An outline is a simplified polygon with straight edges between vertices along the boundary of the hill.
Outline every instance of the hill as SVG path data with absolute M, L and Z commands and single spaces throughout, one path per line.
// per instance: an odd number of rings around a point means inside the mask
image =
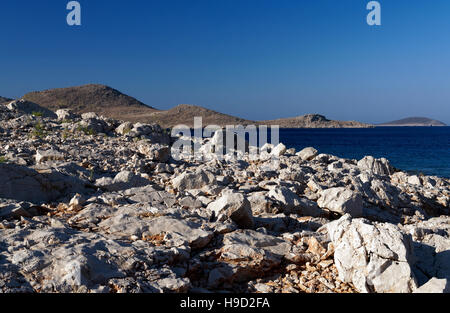
M 411 118 L 407 118 L 390 122 L 386 123 L 378 124 L 377 126 L 408 126 L 428 126 L 426 127 L 433 126 L 447 126 L 446 124 L 440 121 L 431 119 L 430 118 L 420 117 L 409 117 Z
M 222 113 L 199 106 L 183 104 L 168 110 L 158 110 L 143 103 L 108 86 L 95 84 L 75 87 L 63 88 L 32 92 L 25 95 L 23 99 L 36 103 L 53 111 L 64 108 L 70 108 L 76 113 L 94 112 L 111 118 L 133 122 L 156 123 L 165 128 L 169 128 L 181 124 L 193 127 L 194 117 L 201 116 L 203 125 L 217 125 L 221 126 L 232 125 L 279 125 L 283 128 L 341 128 L 345 127 L 352 128 L 371 127 L 372 125 L 355 122 L 346 122 L 330 120 L 321 115 L 313 114 L 296 117 L 264 121 L 252 121 Z
M 372 125 L 358 122 L 354 121 L 342 121 L 328 120 L 325 116 L 316 114 L 310 114 L 291 118 L 285 118 L 273 120 L 259 122 L 259 124 L 274 125 L 280 125 L 280 128 L 369 128 L 374 126 Z
M 134 98 L 124 94 L 115 89 L 104 85 L 94 84 L 73 87 L 53 89 L 28 93 L 22 97 L 24 99 L 38 104 L 53 111 L 60 109 L 68 108 L 72 109 L 75 113 L 80 113 L 95 112 L 102 115 L 122 120 L 139 121 L 148 114 L 157 111 Z
M 146 121 L 149 122 L 156 123 L 167 128 L 182 124 L 193 128 L 194 117 L 202 117 L 202 122 L 203 126 L 210 125 L 217 125 L 221 126 L 232 125 L 243 125 L 256 124 L 256 122 L 225 114 L 199 106 L 185 104 L 181 104 L 167 111 L 158 111 L 146 116 Z

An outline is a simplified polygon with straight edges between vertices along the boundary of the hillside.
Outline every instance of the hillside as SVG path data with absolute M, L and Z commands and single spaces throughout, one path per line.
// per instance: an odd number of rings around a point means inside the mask
M 229 115 L 198 106 L 183 104 L 168 110 L 158 110 L 143 103 L 110 87 L 96 84 L 74 87 L 53 89 L 28 93 L 22 98 L 54 111 L 64 108 L 70 108 L 76 113 L 94 112 L 111 118 L 134 122 L 155 123 L 167 128 L 182 124 L 192 127 L 196 116 L 201 116 L 203 120 L 203 126 L 210 125 L 224 126 L 229 125 L 279 125 L 283 128 L 337 128 L 372 127 L 372 125 L 355 122 L 346 122 L 330 120 L 321 115 L 312 114 L 303 116 L 264 121 L 252 121 Z
M 428 126 L 426 127 L 433 126 L 447 126 L 446 124 L 440 121 L 431 119 L 430 118 L 420 117 L 409 117 L 411 118 L 407 118 L 390 122 L 386 123 L 378 124 L 377 126 L 408 126 Z
M 53 111 L 65 108 L 70 108 L 76 113 L 95 112 L 99 114 L 113 118 L 134 121 L 139 121 L 148 114 L 157 111 L 134 98 L 124 94 L 108 86 L 95 84 L 81 86 L 75 87 L 53 89 L 42 91 L 31 92 L 23 96 L 23 99 L 36 103 Z
M 192 105 L 182 104 L 166 111 L 160 111 L 152 113 L 150 116 L 146 116 L 147 122 L 151 122 L 159 124 L 164 127 L 171 127 L 182 124 L 193 128 L 194 118 L 195 117 L 201 116 L 203 126 L 216 124 L 220 126 L 233 125 L 244 125 L 255 124 L 258 122 L 247 120 L 218 112 L 198 106 Z
M 273 120 L 259 122 L 259 124 L 276 125 L 280 125 L 281 128 L 366 128 L 373 127 L 373 125 L 358 122 L 354 121 L 341 121 L 329 120 L 324 116 L 316 114 L 310 114 L 291 118 L 285 118 Z

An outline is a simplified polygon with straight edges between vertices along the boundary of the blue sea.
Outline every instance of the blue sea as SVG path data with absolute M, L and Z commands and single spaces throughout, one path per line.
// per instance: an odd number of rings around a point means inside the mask
M 351 159 L 360 159 L 368 155 L 378 158 L 384 157 L 388 159 L 394 167 L 404 171 L 433 175 L 450 178 L 450 127 L 379 127 L 367 129 L 280 129 L 280 141 L 290 148 L 295 148 L 299 151 L 304 148 L 310 146 L 315 148 L 321 153 L 325 153 Z

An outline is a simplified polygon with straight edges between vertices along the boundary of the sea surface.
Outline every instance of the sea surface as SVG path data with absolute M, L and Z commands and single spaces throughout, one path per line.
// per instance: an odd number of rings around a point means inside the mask
M 284 143 L 288 148 L 295 148 L 299 151 L 306 147 L 314 147 L 321 153 L 333 154 L 339 157 L 359 160 L 365 156 L 369 155 L 379 158 L 384 157 L 388 159 L 395 168 L 405 171 L 450 178 L 450 127 L 378 127 L 367 129 L 280 129 L 280 142 Z

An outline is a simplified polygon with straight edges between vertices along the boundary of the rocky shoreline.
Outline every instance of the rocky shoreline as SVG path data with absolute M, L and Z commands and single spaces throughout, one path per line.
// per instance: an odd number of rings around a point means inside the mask
M 118 121 L 89 113 L 79 116 L 67 110 L 51 111 L 36 107 L 25 101 L 15 101 L 0 108 L 0 292 L 33 292 L 42 293 L 65 292 L 91 293 L 142 292 L 219 292 L 282 293 L 448 292 L 450 275 L 450 179 L 411 175 L 393 168 L 388 160 L 369 157 L 359 160 L 343 159 L 308 148 L 298 152 L 283 145 L 265 147 L 261 158 L 254 160 L 246 154 L 239 158 L 216 159 L 211 151 L 215 138 L 200 141 L 203 158 L 176 161 L 171 156 L 172 137 L 159 126 Z M 275 167 L 271 159 L 275 155 L 278 161 Z

